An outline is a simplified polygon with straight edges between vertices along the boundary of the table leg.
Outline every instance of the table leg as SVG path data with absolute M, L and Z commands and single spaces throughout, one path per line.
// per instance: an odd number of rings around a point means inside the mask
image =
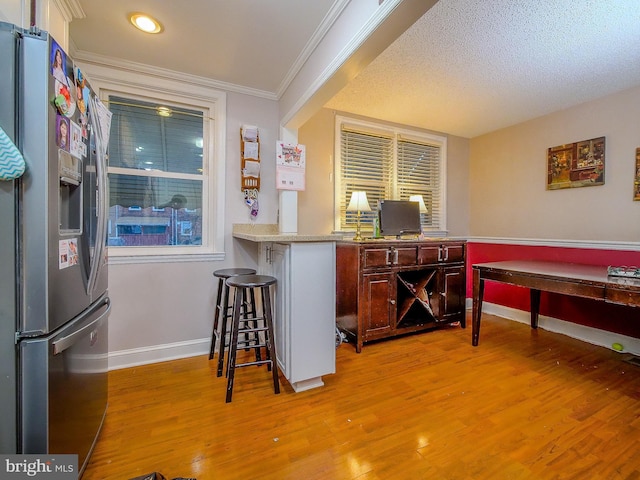
M 538 322 L 539 310 L 541 291 L 536 289 L 530 289 L 530 298 L 531 320 L 531 327 L 535 329 L 538 327 Z
M 480 278 L 480 273 L 478 269 L 473 269 L 473 281 L 472 314 L 472 345 L 477 347 L 479 340 L 479 336 L 482 305 L 484 285 L 484 280 Z

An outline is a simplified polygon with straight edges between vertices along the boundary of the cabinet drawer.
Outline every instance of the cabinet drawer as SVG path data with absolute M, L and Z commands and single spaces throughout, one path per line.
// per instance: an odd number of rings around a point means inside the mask
M 460 262 L 464 260 L 465 256 L 464 245 L 462 244 L 446 244 L 442 247 L 444 251 L 443 254 L 443 261 L 450 262 Z
M 368 247 L 363 250 L 362 264 L 364 269 L 397 266 L 412 266 L 417 264 L 417 247 L 413 246 L 402 247 L 396 247 L 395 246 L 382 248 L 378 247 Z
M 439 263 L 451 263 L 464 261 L 465 257 L 465 249 L 464 244 L 440 244 L 436 245 L 423 245 L 419 247 L 418 261 L 420 265 L 434 264 Z
M 413 246 L 411 247 L 394 247 L 392 254 L 392 261 L 395 265 L 406 266 L 417 265 L 417 247 Z
M 440 260 L 440 245 L 430 245 L 428 246 L 420 246 L 418 256 L 418 262 L 420 265 L 433 264 L 437 264 Z
M 386 247 L 382 248 L 377 248 L 365 248 L 362 253 L 362 265 L 364 269 L 379 267 L 386 267 L 391 265 L 392 258 L 390 250 Z

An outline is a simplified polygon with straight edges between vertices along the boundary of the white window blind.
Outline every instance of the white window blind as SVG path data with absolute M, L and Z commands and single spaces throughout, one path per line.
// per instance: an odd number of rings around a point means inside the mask
M 424 229 L 437 228 L 441 224 L 440 191 L 440 164 L 441 150 L 439 146 L 419 143 L 399 139 L 397 143 L 397 190 L 399 199 L 407 199 L 412 195 L 422 195 L 428 212 L 421 214 L 421 223 Z
M 421 222 L 424 230 L 437 234 L 445 230 L 444 199 L 444 157 L 446 153 L 446 138 L 420 132 L 403 129 L 398 129 L 365 122 L 359 123 L 345 117 L 336 116 L 336 136 L 338 143 L 336 150 L 336 181 L 335 226 L 336 230 L 346 231 L 355 230 L 357 212 L 346 212 L 352 191 L 365 191 L 372 211 L 361 215 L 362 230 L 370 229 L 380 200 L 408 200 L 411 195 L 422 195 L 428 212 L 421 215 Z
M 347 212 L 346 209 L 353 191 L 366 191 L 368 200 L 373 212 L 362 213 L 361 222 L 370 224 L 373 218 L 378 201 L 388 197 L 391 193 L 390 186 L 390 181 L 392 177 L 393 155 L 393 142 L 392 138 L 345 129 L 341 132 L 341 164 L 340 175 L 342 192 L 339 203 L 340 215 L 340 230 L 355 228 L 357 212 Z

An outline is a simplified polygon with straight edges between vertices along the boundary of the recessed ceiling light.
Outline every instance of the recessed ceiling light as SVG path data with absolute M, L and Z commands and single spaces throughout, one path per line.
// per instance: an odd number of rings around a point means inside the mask
M 160 33 L 163 29 L 162 25 L 156 20 L 152 17 L 146 14 L 142 13 L 132 13 L 130 16 L 130 20 L 133 25 L 137 28 L 144 32 L 149 33 Z

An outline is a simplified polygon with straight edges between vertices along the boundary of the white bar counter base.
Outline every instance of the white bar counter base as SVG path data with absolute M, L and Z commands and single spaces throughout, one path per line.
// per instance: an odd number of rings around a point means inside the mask
M 343 235 L 306 235 L 295 233 L 279 233 L 277 224 L 233 224 L 233 238 L 256 242 L 257 248 L 259 273 L 277 277 L 275 308 L 275 332 L 278 366 L 296 393 L 325 385 L 321 376 L 335 373 L 335 241 L 343 239 Z

